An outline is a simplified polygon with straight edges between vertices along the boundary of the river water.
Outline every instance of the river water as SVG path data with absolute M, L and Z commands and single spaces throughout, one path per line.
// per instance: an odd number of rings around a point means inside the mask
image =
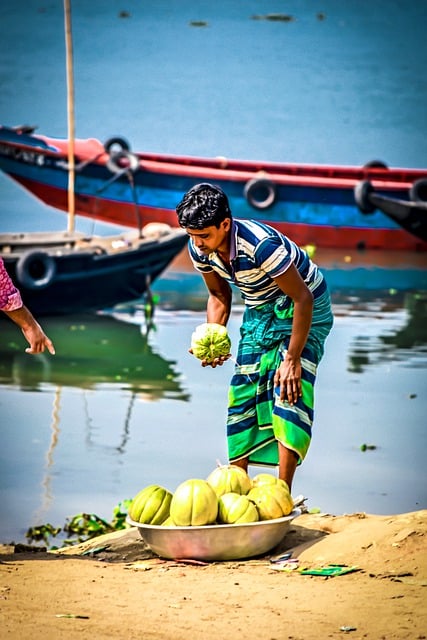
M 0 540 L 22 539 L 27 527 L 44 521 L 60 526 L 68 517 L 85 510 L 109 518 L 115 505 L 150 483 L 159 483 L 173 490 L 182 480 L 192 477 L 206 477 L 219 461 L 226 462 L 225 427 L 227 388 L 232 369 L 231 362 L 214 370 L 204 369 L 187 351 L 193 329 L 204 320 L 204 312 L 186 308 L 195 305 L 194 295 L 187 305 L 184 295 L 181 309 L 164 297 L 155 315 L 156 330 L 145 337 L 142 309 L 132 308 L 105 315 L 45 319 L 44 325 L 57 346 L 57 355 L 30 357 L 23 352 L 25 344 L 9 320 L 1 321 L 0 407 L 2 416 L 1 495 L 4 516 L 0 525 Z M 318 375 L 314 437 L 307 459 L 296 474 L 294 493 L 307 495 L 309 507 L 340 514 L 357 511 L 388 514 L 427 507 L 425 475 L 426 432 L 425 428 L 427 347 L 427 294 L 407 292 L 360 297 L 339 295 L 334 307 L 336 319 Z M 241 309 L 236 305 L 229 327 L 232 340 L 236 345 Z
M 76 132 L 79 137 L 126 136 L 134 148 L 161 152 L 307 162 L 359 164 L 378 158 L 393 166 L 426 167 L 427 85 L 425 81 L 427 9 L 426 2 L 339 0 L 279 2 L 275 0 L 201 1 L 74 0 L 72 4 L 75 66 Z M 210 372 L 187 353 L 192 329 L 204 319 L 204 286 L 181 257 L 155 284 L 159 302 L 155 317 L 156 330 L 145 336 L 141 304 L 89 317 L 46 318 L 43 323 L 56 344 L 57 356 L 28 357 L 20 334 L 7 319 L 0 320 L 0 403 L 2 430 L 0 496 L 2 507 L 0 542 L 24 540 L 27 527 L 45 521 L 60 526 L 66 518 L 84 510 L 109 518 L 114 505 L 149 483 L 161 483 L 172 490 L 187 477 L 206 477 L 218 460 L 226 462 L 225 433 L 226 394 L 232 363 Z M 336 320 L 318 376 L 314 438 L 306 461 L 297 472 L 294 491 L 308 496 L 308 506 L 335 513 L 359 511 L 393 513 L 427 507 L 425 458 L 426 444 L 427 293 L 426 258 L 422 255 L 317 251 L 316 259 L 325 271 L 332 291 Z M 0 122 L 9 125 L 31 123 L 48 135 L 65 136 L 67 131 L 62 1 L 3 0 L 0 10 Z M 46 207 L 0 175 L 0 231 L 64 229 L 65 216 Z M 241 308 L 236 300 L 229 331 L 236 345 Z M 288 21 L 266 21 L 265 15 L 287 11 Z M 92 232 L 92 223 L 79 218 L 77 229 Z M 110 228 L 96 224 L 95 232 L 106 233 Z

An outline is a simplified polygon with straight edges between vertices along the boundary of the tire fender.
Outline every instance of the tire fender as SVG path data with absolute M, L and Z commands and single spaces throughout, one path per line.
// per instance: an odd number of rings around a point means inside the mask
M 409 192 L 409 196 L 411 201 L 420 202 L 427 202 L 427 179 L 422 178 L 415 181 L 411 186 Z
M 363 167 L 365 169 L 371 169 L 369 168 L 376 169 L 383 169 L 388 170 L 388 165 L 381 160 L 372 160 L 364 164 Z
M 244 189 L 244 195 L 250 205 L 257 209 L 266 209 L 273 205 L 277 196 L 277 191 L 276 186 L 272 181 L 267 178 L 253 178 L 246 183 Z
M 111 137 L 106 140 L 104 144 L 104 148 L 107 153 L 121 151 L 130 151 L 130 145 L 128 141 L 124 138 L 120 137 Z
M 56 264 L 55 259 L 43 251 L 37 250 L 31 250 L 22 255 L 17 264 L 16 271 L 17 278 L 21 286 L 31 290 L 43 289 L 49 286 L 54 280 L 56 273 Z
M 374 212 L 376 208 L 369 200 L 369 196 L 374 190 L 371 184 L 368 180 L 358 182 L 354 188 L 354 195 L 355 201 L 360 211 L 364 214 L 370 214 Z

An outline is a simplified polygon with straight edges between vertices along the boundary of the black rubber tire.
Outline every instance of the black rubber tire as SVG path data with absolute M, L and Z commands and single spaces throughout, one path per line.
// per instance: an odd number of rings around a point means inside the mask
M 130 145 L 128 141 L 124 138 L 120 137 L 111 137 L 105 141 L 104 146 L 106 152 L 108 153 L 116 151 L 130 151 Z
M 364 181 L 359 181 L 354 188 L 354 195 L 356 203 L 360 211 L 364 214 L 370 214 L 374 212 L 376 208 L 369 200 L 369 194 L 373 192 L 373 188 L 370 182 L 366 180 Z
M 47 287 L 54 281 L 56 273 L 56 264 L 55 259 L 43 251 L 37 250 L 32 250 L 25 253 L 18 261 L 16 269 L 16 273 L 18 281 L 21 286 L 31 290 L 43 289 Z
M 372 160 L 367 163 L 362 167 L 365 169 L 374 168 L 383 169 L 387 169 L 389 168 L 387 164 L 380 160 Z
M 270 180 L 266 178 L 253 178 L 247 182 L 244 188 L 244 195 L 250 205 L 257 209 L 263 210 L 272 206 L 276 200 L 277 194 L 276 185 Z
M 427 202 L 427 178 L 422 178 L 415 181 L 412 185 L 409 191 L 409 196 L 411 201 L 420 202 Z

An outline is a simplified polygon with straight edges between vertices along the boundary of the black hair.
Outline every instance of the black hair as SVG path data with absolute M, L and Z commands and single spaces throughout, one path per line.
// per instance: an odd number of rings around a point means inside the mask
M 214 226 L 218 228 L 223 220 L 227 218 L 232 218 L 231 212 L 227 196 L 220 187 L 207 183 L 200 183 L 192 187 L 183 197 L 181 201 L 176 208 L 179 225 L 184 228 L 197 229 L 203 229 L 209 226 Z

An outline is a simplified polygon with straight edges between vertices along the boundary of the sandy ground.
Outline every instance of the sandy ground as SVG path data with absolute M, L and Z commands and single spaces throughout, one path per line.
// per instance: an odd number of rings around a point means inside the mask
M 261 558 L 220 563 L 198 564 L 160 559 L 149 550 L 134 528 L 98 538 L 57 553 L 28 552 L 5 546 L 0 549 L 0 621 L 3 638 L 55 640 L 121 638 L 128 640 L 182 640 L 186 639 L 221 640 L 236 636 L 248 640 L 319 640 L 349 636 L 353 639 L 390 640 L 394 639 L 419 640 L 427 637 L 427 510 L 390 516 L 355 514 L 339 516 L 303 514 L 294 520 L 285 538 L 274 551 Z M 298 560 L 298 568 L 315 568 L 336 564 L 357 567 L 357 571 L 333 577 L 303 575 L 298 571 L 275 570 L 270 558 L 287 551 Z

